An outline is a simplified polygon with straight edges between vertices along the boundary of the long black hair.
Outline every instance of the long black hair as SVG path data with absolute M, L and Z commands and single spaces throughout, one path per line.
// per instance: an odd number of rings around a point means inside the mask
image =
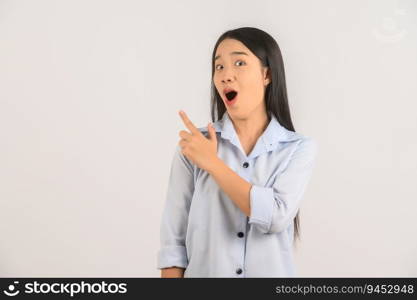
M 262 66 L 268 67 L 271 81 L 267 86 L 265 92 L 265 102 L 268 119 L 271 120 L 271 113 L 275 116 L 279 123 L 288 130 L 295 131 L 291 118 L 287 95 L 284 65 L 280 49 L 274 38 L 264 31 L 253 27 L 243 27 L 226 31 L 218 39 L 214 47 L 212 54 L 212 70 L 211 93 L 211 117 L 213 122 L 219 120 L 227 110 L 214 84 L 213 79 L 215 69 L 214 62 L 216 51 L 220 43 L 226 38 L 238 40 L 246 46 L 261 62 Z M 300 231 L 299 210 L 294 219 L 294 243 L 300 236 Z

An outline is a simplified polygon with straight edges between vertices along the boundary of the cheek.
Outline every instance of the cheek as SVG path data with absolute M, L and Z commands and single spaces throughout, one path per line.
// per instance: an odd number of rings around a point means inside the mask
M 262 87 L 259 83 L 259 82 L 253 79 L 245 82 L 242 86 L 242 90 L 244 95 L 248 95 L 248 98 L 253 100 L 259 97 L 259 94 L 260 96 L 262 91 Z
M 260 103 L 264 101 L 263 97 L 264 97 L 262 84 L 257 81 L 248 81 L 243 85 L 242 92 L 242 99 L 245 106 L 255 107 L 259 105 Z

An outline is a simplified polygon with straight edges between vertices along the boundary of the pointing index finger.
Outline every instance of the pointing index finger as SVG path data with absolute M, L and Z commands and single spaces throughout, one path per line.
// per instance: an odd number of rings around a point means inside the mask
M 179 113 L 183 121 L 183 122 L 186 126 L 191 132 L 191 133 L 196 134 L 200 133 L 200 131 L 198 129 L 191 121 L 185 113 L 184 111 L 180 110 L 180 112 Z

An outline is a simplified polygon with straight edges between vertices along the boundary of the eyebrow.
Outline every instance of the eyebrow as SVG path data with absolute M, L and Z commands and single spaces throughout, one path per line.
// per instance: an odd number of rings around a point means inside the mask
M 248 54 L 242 51 L 234 51 L 229 54 L 231 55 L 248 55 Z M 218 60 L 216 59 L 220 58 L 220 55 L 217 55 L 214 60 Z

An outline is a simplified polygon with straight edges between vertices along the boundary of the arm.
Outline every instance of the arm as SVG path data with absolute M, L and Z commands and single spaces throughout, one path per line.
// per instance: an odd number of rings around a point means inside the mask
M 161 269 L 161 278 L 183 278 L 185 269 L 183 268 L 173 267 L 171 268 L 167 268 Z
M 194 174 L 193 167 L 189 160 L 182 154 L 179 146 L 177 146 L 172 161 L 170 175 L 165 205 L 162 216 L 160 231 L 160 240 L 161 246 L 158 255 L 158 264 L 157 268 L 161 270 L 161 276 L 183 276 L 184 271 L 188 264 L 185 242 L 188 219 L 188 215 L 192 197 L 194 190 Z
M 222 189 L 229 197 L 249 218 L 249 223 L 258 227 L 258 229 L 264 233 L 277 233 L 286 229 L 295 216 L 300 206 L 301 199 L 311 175 L 315 159 L 318 149 L 317 143 L 311 138 L 305 138 L 297 147 L 291 157 L 286 167 L 274 180 L 272 187 L 265 187 L 251 184 L 242 178 L 220 160 L 213 165 L 209 172 L 213 177 Z
M 252 185 L 247 181 L 241 177 L 236 173 L 219 158 L 212 166 L 207 172 L 211 175 L 220 187 L 227 195 L 241 210 L 245 215 L 250 216 L 250 192 Z

